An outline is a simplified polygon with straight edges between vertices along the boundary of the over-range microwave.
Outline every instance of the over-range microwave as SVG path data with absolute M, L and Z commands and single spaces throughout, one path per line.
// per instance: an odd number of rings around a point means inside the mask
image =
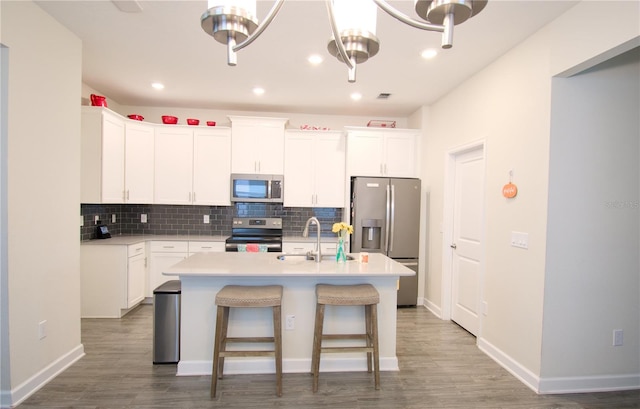
M 246 174 L 231 174 L 231 202 L 268 202 L 283 203 L 283 175 Z

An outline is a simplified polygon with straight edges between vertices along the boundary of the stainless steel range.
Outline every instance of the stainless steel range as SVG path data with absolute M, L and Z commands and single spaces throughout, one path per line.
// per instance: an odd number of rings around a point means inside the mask
M 226 239 L 225 248 L 227 252 L 237 252 L 239 246 L 244 245 L 244 246 L 254 244 L 266 247 L 268 252 L 282 252 L 282 218 L 233 218 L 232 236 Z

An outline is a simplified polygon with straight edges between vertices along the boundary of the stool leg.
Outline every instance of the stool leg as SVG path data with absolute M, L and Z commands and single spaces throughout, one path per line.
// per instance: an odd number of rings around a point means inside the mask
M 213 356 L 212 371 L 211 386 L 210 397 L 213 399 L 216 395 L 217 382 L 218 376 L 218 365 L 223 323 L 223 311 L 224 307 L 218 306 L 217 311 L 216 327 L 215 331 L 214 344 Z
M 282 396 L 282 349 L 281 314 L 281 306 L 274 306 L 273 309 L 274 338 L 275 361 L 276 373 L 276 379 L 277 383 L 276 387 L 277 391 L 277 396 L 280 397 Z
M 370 306 L 371 308 L 371 323 L 373 339 L 373 349 L 374 367 L 375 387 L 376 391 L 380 389 L 379 362 L 378 334 L 377 304 L 374 304 Z
M 323 328 L 324 314 L 325 304 L 316 304 L 316 312 L 314 334 L 314 339 L 312 355 L 312 363 L 313 385 L 313 393 L 317 392 L 318 388 L 319 369 L 322 340 Z
M 225 352 L 227 343 L 228 325 L 229 321 L 230 307 L 222 307 L 223 313 L 221 323 L 221 329 L 220 348 L 220 352 Z M 225 358 L 223 353 L 218 361 L 218 379 L 223 379 L 224 362 Z
M 371 305 L 364 305 L 365 317 L 366 335 L 365 337 L 367 349 L 372 347 L 372 326 L 371 309 Z M 367 369 L 368 373 L 372 373 L 372 353 L 367 351 Z

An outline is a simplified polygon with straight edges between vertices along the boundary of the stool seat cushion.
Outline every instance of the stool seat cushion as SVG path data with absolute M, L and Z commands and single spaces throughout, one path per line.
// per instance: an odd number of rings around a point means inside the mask
M 370 305 L 379 303 L 379 294 L 375 287 L 370 284 L 346 285 L 340 285 L 318 284 L 316 287 L 317 304 L 336 305 Z
M 280 306 L 282 301 L 283 287 L 278 285 L 258 286 L 250 286 L 228 285 L 220 290 L 216 295 L 215 302 L 218 306 L 235 307 L 265 307 Z

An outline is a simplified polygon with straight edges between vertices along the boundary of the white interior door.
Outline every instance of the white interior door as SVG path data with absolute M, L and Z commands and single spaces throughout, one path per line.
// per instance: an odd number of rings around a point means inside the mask
M 455 161 L 453 217 L 451 276 L 452 281 L 451 308 L 451 319 L 474 335 L 478 334 L 480 323 L 481 288 L 482 244 L 482 229 L 484 193 L 484 163 L 483 150 L 480 148 L 457 155 Z

